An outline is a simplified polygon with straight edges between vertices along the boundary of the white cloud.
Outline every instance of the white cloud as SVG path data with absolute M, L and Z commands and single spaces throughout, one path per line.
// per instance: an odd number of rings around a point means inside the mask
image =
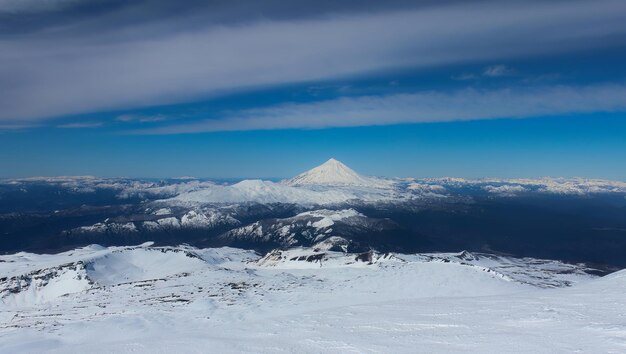
M 72 2 L 76 2 L 78 0 L 0 0 L 0 12 L 7 12 L 11 13 L 20 12 L 29 12 L 45 10 L 50 10 L 58 7 Z
M 169 118 L 166 116 L 161 114 L 153 115 L 149 115 L 127 114 L 123 114 L 116 117 L 115 120 L 122 122 L 134 123 L 148 123 L 159 122 L 167 120 Z
M 470 73 L 464 73 L 462 74 L 453 76 L 452 79 L 455 80 L 463 81 L 472 80 L 478 79 L 479 77 L 478 75 Z
M 65 124 L 57 125 L 57 128 L 70 129 L 94 128 L 100 127 L 104 124 L 101 122 L 77 122 L 73 123 L 69 123 Z
M 422 68 L 484 60 L 497 61 L 511 57 L 540 55 L 619 44 L 626 31 L 626 2 L 622 0 L 606 0 L 598 2 L 576 0 L 565 2 L 493 2 L 480 6 L 461 4 L 390 13 L 374 13 L 351 16 L 333 16 L 304 20 L 266 21 L 217 27 L 179 24 L 180 31 L 172 32 L 171 25 L 149 23 L 117 31 L 110 29 L 98 34 L 81 34 L 80 25 L 61 27 L 43 34 L 0 38 L 0 120 L 34 120 L 62 115 L 184 102 L 241 90 L 291 83 L 316 81 L 406 67 Z
M 484 76 L 493 77 L 508 76 L 513 74 L 514 72 L 512 69 L 505 65 L 494 65 L 488 67 L 484 69 L 483 74 Z
M 13 122 L 10 122 L 6 123 L 0 124 L 0 133 L 8 131 L 13 131 L 25 129 L 35 128 L 39 126 L 39 125 L 35 123 L 25 122 L 27 123 Z
M 156 134 L 189 133 L 197 132 L 284 129 L 313 129 L 333 127 L 346 127 L 410 123 L 441 122 L 506 118 L 525 118 L 529 117 L 581 113 L 622 111 L 626 110 L 626 85 L 605 84 L 588 86 L 561 86 L 526 89 L 511 89 L 489 90 L 466 89 L 453 92 L 426 92 L 380 96 L 369 96 L 353 98 L 346 98 L 302 104 L 291 103 L 264 108 L 245 110 L 231 114 L 221 119 L 207 120 L 191 124 L 184 124 L 139 131 L 137 133 Z
M 452 76 L 452 79 L 461 81 L 474 80 L 480 79 L 482 77 L 495 77 L 510 76 L 515 74 L 515 70 L 503 64 L 489 66 L 484 68 L 483 71 L 477 74 L 475 73 L 470 73 L 466 72 L 459 75 Z

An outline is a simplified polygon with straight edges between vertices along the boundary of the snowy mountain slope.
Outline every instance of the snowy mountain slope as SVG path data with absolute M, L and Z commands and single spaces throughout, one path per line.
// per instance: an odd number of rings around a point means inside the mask
M 146 244 L 139 247 L 88 247 L 55 255 L 16 254 L 0 257 L 0 272 L 13 278 L 50 269 L 49 283 L 37 289 L 41 293 L 61 288 L 72 290 L 37 300 L 23 295 L 23 290 L 6 293 L 6 278 L 1 283 L 2 305 L 0 309 L 0 348 L 12 353 L 31 352 L 108 352 L 203 351 L 209 348 L 222 352 L 271 352 L 294 351 L 306 353 L 336 351 L 373 352 L 377 351 L 414 352 L 417 347 L 429 352 L 461 351 L 468 352 L 568 352 L 597 349 L 607 352 L 620 350 L 625 327 L 619 316 L 626 308 L 623 298 L 626 277 L 618 273 L 599 280 L 585 273 L 582 267 L 554 262 L 463 253 L 455 254 L 399 255 L 370 253 L 354 254 L 300 248 L 273 252 L 263 257 L 238 249 L 198 249 L 187 247 L 152 247 Z M 75 280 L 60 273 L 69 265 L 82 265 L 81 276 L 87 280 L 84 290 L 71 287 Z M 546 282 L 556 286 L 577 284 L 569 288 L 542 289 Z M 570 282 L 551 281 L 562 279 L 564 271 L 569 274 Z
M 281 250 L 277 249 L 268 253 L 257 261 L 256 265 L 260 267 L 267 267 L 279 269 L 301 269 L 330 268 L 361 267 L 365 267 L 375 265 L 383 265 L 387 262 L 392 265 L 394 262 L 407 263 L 395 255 L 388 253 L 381 254 L 371 251 L 358 254 L 354 253 L 345 253 L 319 249 L 298 247 L 287 250 Z
M 574 265 L 558 261 L 529 258 L 518 258 L 481 253 L 473 253 L 465 251 L 458 253 L 405 254 L 381 253 L 370 251 L 357 254 L 351 253 L 340 253 L 322 249 L 310 248 L 292 248 L 288 250 L 274 250 L 257 261 L 257 266 L 296 269 L 331 267 L 351 267 L 377 264 L 384 266 L 390 265 L 438 263 L 461 265 L 512 282 L 531 285 L 535 287 L 546 288 L 557 288 L 570 286 L 596 278 L 597 271 L 582 264 Z
M 333 158 L 322 164 L 291 179 L 282 181 L 283 184 L 294 186 L 319 185 L 344 186 L 357 186 L 375 188 L 388 188 L 392 186 L 392 181 L 362 176 L 357 173 L 344 164 Z
M 134 221 L 132 217 L 125 217 L 126 221 L 113 220 L 108 218 L 104 221 L 89 225 L 82 226 L 64 231 L 65 235 L 103 234 L 114 235 L 133 234 L 143 232 L 183 229 L 210 230 L 218 227 L 231 226 L 236 226 L 241 223 L 228 212 L 216 209 L 192 209 L 182 213 L 173 213 L 169 208 L 161 208 L 152 213 L 145 215 L 138 215 Z
M 319 204 L 326 204 L 341 203 L 357 197 L 354 194 L 337 192 L 323 192 L 296 188 L 268 181 L 256 180 L 245 180 L 233 185 L 219 186 L 218 185 L 195 192 L 181 194 L 176 197 L 168 201 L 174 204 L 205 203 L 233 203 L 248 202 L 271 203 Z
M 38 269 L 29 273 L 8 277 L 4 277 L 0 278 L 0 300 L 4 305 L 23 306 L 27 307 L 43 303 L 47 303 L 67 294 L 83 292 L 89 289 L 93 286 L 93 281 L 87 277 L 86 270 L 83 262 L 79 261 L 60 265 L 49 268 Z
M 167 204 L 176 205 L 220 204 L 254 202 L 259 203 L 286 203 L 308 205 L 327 205 L 348 203 L 352 201 L 369 202 L 390 201 L 402 199 L 411 196 L 401 196 L 394 189 L 365 186 L 350 186 L 346 185 L 332 186 L 315 185 L 305 186 L 292 186 L 285 184 L 259 180 L 245 180 L 232 185 L 216 185 L 193 192 L 181 194 L 173 198 L 162 201 Z
M 17 305 L 25 305 L 51 301 L 65 294 L 79 293 L 84 290 L 145 281 L 175 279 L 177 275 L 187 276 L 192 273 L 219 269 L 228 263 L 230 269 L 264 269 L 268 267 L 276 269 L 314 268 L 327 267 L 340 268 L 353 265 L 399 268 L 424 267 L 434 263 L 453 264 L 469 269 L 476 268 L 499 279 L 545 288 L 546 280 L 553 280 L 552 287 L 570 285 L 578 281 L 592 278 L 587 267 L 570 265 L 554 261 L 545 261 L 533 259 L 519 259 L 482 254 L 477 255 L 466 252 L 458 254 L 429 254 L 407 255 L 379 254 L 372 251 L 359 254 L 336 252 L 311 248 L 295 248 L 288 250 L 275 250 L 260 258 L 252 252 L 229 248 L 211 249 L 198 249 L 190 247 L 152 247 L 150 243 L 133 247 L 112 247 L 106 248 L 94 245 L 54 255 L 41 255 L 22 253 L 0 257 L 0 269 L 5 276 L 0 279 L 0 300 Z M 571 282 L 558 282 L 565 274 L 571 278 Z M 520 278 L 520 274 L 526 274 L 530 278 Z M 41 294 L 51 294 L 51 296 L 37 296 Z M 245 263 L 252 259 L 254 263 Z
M 452 262 L 484 268 L 505 275 L 510 279 L 519 282 L 545 288 L 565 287 L 585 280 L 594 278 L 593 274 L 599 274 L 597 270 L 588 267 L 583 264 L 574 265 L 565 263 L 559 261 L 530 258 L 521 258 L 499 255 L 463 251 L 459 253 L 440 253 L 409 255 L 404 255 L 398 256 L 403 260 L 409 261 L 414 260 L 438 262 Z
M 354 201 L 363 201 L 368 202 L 396 200 L 414 196 L 403 196 L 397 193 L 392 180 L 381 179 L 361 176 L 342 163 L 334 159 L 330 159 L 325 163 L 291 179 L 276 183 L 270 181 L 256 180 L 246 180 L 230 185 L 215 185 L 199 190 L 188 193 L 183 193 L 166 201 L 171 204 L 184 205 L 202 203 L 238 203 L 247 202 L 270 203 L 288 203 L 308 205 L 324 205 L 339 204 Z
M 271 245 L 275 247 L 311 246 L 344 251 L 354 246 L 352 241 L 345 239 L 360 234 L 365 234 L 397 229 L 397 225 L 390 220 L 369 218 L 353 209 L 335 210 L 322 209 L 304 212 L 288 218 L 276 219 L 264 219 L 242 227 L 235 228 L 221 235 L 220 239 L 236 245 L 242 242 L 246 244 Z
M 124 248 L 120 247 L 104 248 L 94 246 L 63 253 L 56 256 L 57 262 L 53 262 L 51 256 L 40 256 L 26 253 L 4 259 L 3 273 L 6 277 L 0 279 L 0 302 L 26 306 L 53 301 L 57 298 L 101 286 L 106 286 L 166 277 L 182 272 L 188 272 L 205 266 L 201 258 L 191 251 L 181 248 L 151 248 L 149 242 L 143 246 Z M 37 263 L 48 265 L 44 268 L 38 268 Z M 60 264 L 58 262 L 69 259 L 72 261 Z M 24 267 L 32 269 L 25 273 Z
M 87 277 L 96 284 L 102 286 L 112 286 L 126 283 L 141 282 L 149 280 L 166 278 L 199 270 L 207 266 L 200 256 L 189 250 L 174 248 L 129 248 L 109 253 L 101 257 L 89 260 L 85 266 Z
M 572 179 L 553 178 L 533 179 L 470 179 L 454 178 L 400 179 L 378 178 L 362 176 L 339 161 L 331 159 L 325 163 L 295 177 L 276 183 L 258 180 L 246 180 L 230 185 L 208 185 L 203 188 L 186 193 L 181 193 L 165 202 L 175 205 L 191 205 L 196 204 L 253 202 L 264 203 L 289 203 L 307 205 L 327 205 L 366 202 L 372 203 L 383 202 L 402 203 L 418 200 L 456 196 L 461 197 L 467 193 L 466 189 L 482 191 L 483 194 L 504 197 L 512 197 L 533 193 L 567 195 L 582 195 L 598 193 L 626 193 L 626 182 L 576 178 Z

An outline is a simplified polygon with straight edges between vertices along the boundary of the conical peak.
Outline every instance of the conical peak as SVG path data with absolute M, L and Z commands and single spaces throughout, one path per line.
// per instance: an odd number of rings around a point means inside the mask
M 329 166 L 336 167 L 340 167 L 344 168 L 349 169 L 346 165 L 339 161 L 333 158 L 328 159 L 326 162 L 319 166 L 316 167 Z
M 328 159 L 325 163 L 284 182 L 290 185 L 367 185 L 371 183 L 367 177 L 361 176 L 357 173 L 341 162 L 333 158 Z
M 325 173 L 329 174 L 346 173 L 353 175 L 358 175 L 357 173 L 341 162 L 333 158 L 331 158 L 324 163 L 304 173 L 310 173 L 314 171 L 326 171 Z

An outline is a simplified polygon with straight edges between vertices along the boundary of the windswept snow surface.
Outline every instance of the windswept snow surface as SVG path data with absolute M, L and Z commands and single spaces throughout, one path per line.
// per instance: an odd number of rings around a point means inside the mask
M 262 257 L 251 252 L 232 248 L 198 249 L 187 247 L 155 247 L 145 244 L 138 247 L 87 247 L 55 255 L 17 254 L 0 257 L 0 352 L 13 353 L 32 352 L 82 353 L 86 352 L 153 353 L 177 352 L 264 353 L 382 353 L 494 352 L 561 353 L 584 352 L 618 353 L 626 351 L 626 299 L 626 276 L 623 271 L 601 278 L 589 275 L 583 266 L 533 259 L 522 259 L 464 252 L 460 253 L 406 255 L 377 253 L 351 254 L 319 251 L 302 248 L 272 252 Z M 45 293 L 46 297 L 24 295 Z

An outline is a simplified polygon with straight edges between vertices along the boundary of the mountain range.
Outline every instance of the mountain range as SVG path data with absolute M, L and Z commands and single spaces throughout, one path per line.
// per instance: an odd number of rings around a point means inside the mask
M 84 177 L 29 178 L 0 181 L 0 321 L 0 352 L 157 352 L 161 351 L 278 352 L 285 348 L 298 352 L 385 352 L 392 348 L 399 351 L 530 352 L 619 352 L 623 347 L 623 320 L 626 256 L 626 184 L 617 181 L 549 178 L 535 179 L 387 178 L 362 176 L 334 158 L 295 177 L 278 181 L 256 180 L 227 181 L 185 178 L 161 180 Z
M 626 266 L 626 258 L 619 249 L 626 246 L 626 183 L 606 180 L 548 178 L 537 179 L 387 178 L 363 176 L 336 159 L 331 159 L 321 165 L 292 178 L 279 181 L 257 180 L 226 181 L 185 178 L 164 180 L 82 177 L 31 178 L 0 181 L 0 229 L 3 233 L 0 252 L 34 251 L 57 252 L 96 243 L 109 246 L 130 245 L 153 241 L 162 246 L 174 246 L 184 243 L 200 247 L 234 246 L 266 252 L 275 248 L 312 247 L 358 252 L 374 249 L 384 252 L 484 251 L 591 263 L 606 268 Z

